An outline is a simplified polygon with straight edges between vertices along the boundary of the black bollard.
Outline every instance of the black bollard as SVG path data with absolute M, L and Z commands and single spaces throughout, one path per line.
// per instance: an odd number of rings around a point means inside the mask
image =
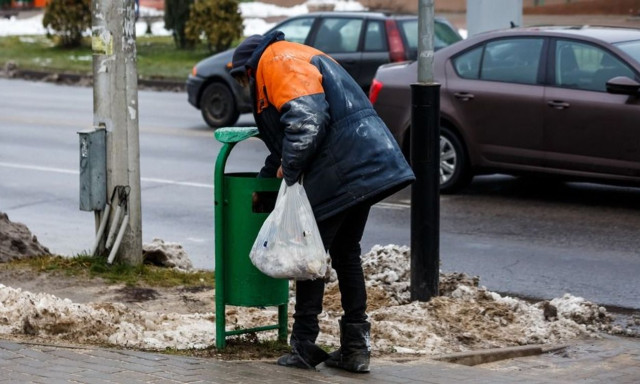
M 440 207 L 439 203 L 440 157 L 440 112 L 440 84 L 434 83 L 411 84 L 412 96 L 412 116 L 410 138 L 410 161 L 417 180 L 412 184 L 411 195 L 411 300 L 428 301 L 433 297 L 438 295 L 439 275 L 439 215 Z

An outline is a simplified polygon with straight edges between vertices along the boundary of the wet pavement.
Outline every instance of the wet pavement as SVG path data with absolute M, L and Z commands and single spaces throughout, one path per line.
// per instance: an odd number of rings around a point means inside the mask
M 605 335 L 598 339 L 579 340 L 556 352 L 508 359 L 490 363 L 472 366 L 450 363 L 428 358 L 383 358 L 373 359 L 370 374 L 354 374 L 327 367 L 321 364 L 315 372 L 276 366 L 273 361 L 225 361 L 128 350 L 83 346 L 59 346 L 48 344 L 36 344 L 0 341 L 0 382 L 7 383 L 257 383 L 408 383 L 615 383 L 629 384 L 640 382 L 640 339 Z

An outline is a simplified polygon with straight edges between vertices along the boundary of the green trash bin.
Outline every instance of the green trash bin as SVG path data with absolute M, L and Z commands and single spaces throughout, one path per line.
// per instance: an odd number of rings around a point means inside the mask
M 216 160 L 214 182 L 215 206 L 215 271 L 216 301 L 216 348 L 221 349 L 226 346 L 226 336 L 278 329 L 278 339 L 287 342 L 287 311 L 289 284 L 287 279 L 274 279 L 263 274 L 250 262 L 249 254 L 252 246 L 262 225 L 272 208 L 253 205 L 253 193 L 261 195 L 263 201 L 271 197 L 274 202 L 282 180 L 275 178 L 257 178 L 257 173 L 224 173 L 227 159 L 233 147 L 239 142 L 259 134 L 256 127 L 218 128 L 214 134 L 216 139 L 224 144 Z M 225 305 L 252 307 L 278 306 L 278 324 L 268 325 L 257 327 L 226 330 Z

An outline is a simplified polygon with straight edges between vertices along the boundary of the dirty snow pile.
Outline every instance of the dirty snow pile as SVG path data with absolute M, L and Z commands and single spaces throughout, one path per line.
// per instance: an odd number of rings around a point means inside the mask
M 37 237 L 33 235 L 25 225 L 21 223 L 15 223 L 10 220 L 7 214 L 0 212 L 0 263 L 2 263 L 17 259 L 21 259 L 34 257 L 42 255 L 50 255 L 49 249 L 38 242 Z
M 170 242 L 166 242 L 161 239 L 155 238 L 151 243 L 143 244 L 143 258 L 147 264 L 148 263 L 171 268 L 186 272 L 193 270 L 193 265 L 188 255 L 180 243 Z
M 598 332 L 612 330 L 612 319 L 605 309 L 578 297 L 569 295 L 546 302 L 531 304 L 515 298 L 501 296 L 478 286 L 478 279 L 461 274 L 441 274 L 439 296 L 426 303 L 409 301 L 409 276 L 410 254 L 408 248 L 391 245 L 375 247 L 362 258 L 368 281 L 369 305 L 368 313 L 372 324 L 372 342 L 375 355 L 394 353 L 438 354 L 477 349 L 531 344 L 564 342 L 579 337 L 597 336 Z M 33 293 L 0 285 L 0 334 L 26 335 L 52 340 L 75 343 L 107 344 L 152 350 L 204 348 L 215 344 L 215 313 L 178 314 L 136 311 L 120 303 L 99 303 L 79 304 L 44 293 Z M 318 343 L 334 346 L 339 345 L 338 320 L 342 316 L 336 281 L 327 285 L 324 312 L 320 315 L 321 331 Z M 226 322 L 229 328 L 246 328 L 276 323 L 277 308 L 260 309 L 227 306 Z M 261 339 L 273 339 L 276 332 L 263 332 L 258 335 Z M 290 327 L 294 304 L 292 299 L 289 305 Z
M 0 285 L 0 334 L 18 335 L 22 334 L 44 338 L 51 338 L 69 342 L 96 344 L 108 344 L 149 349 L 162 349 L 171 348 L 186 349 L 207 347 L 215 342 L 212 325 L 214 320 L 214 314 L 184 314 L 140 312 L 130 310 L 122 303 L 101 303 L 79 304 L 44 293 L 33 293 Z
M 375 247 L 363 257 L 363 264 L 368 281 L 369 303 L 369 314 L 372 324 L 372 341 L 376 350 L 427 354 L 447 353 L 478 349 L 545 343 L 557 343 L 583 336 L 595 336 L 598 332 L 611 330 L 612 318 L 605 309 L 578 297 L 568 294 L 550 301 L 531 304 L 517 298 L 505 297 L 478 286 L 478 279 L 461 274 L 441 274 L 439 291 L 440 295 L 427 302 L 410 302 L 410 248 L 391 245 Z M 339 311 L 329 316 L 338 318 Z M 332 324 L 325 324 L 332 328 L 337 328 Z

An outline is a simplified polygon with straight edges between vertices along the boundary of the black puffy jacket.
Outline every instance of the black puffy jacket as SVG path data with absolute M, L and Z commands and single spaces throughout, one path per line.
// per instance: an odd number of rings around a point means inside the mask
M 273 177 L 281 162 L 286 183 L 291 185 L 303 175 L 303 183 L 317 220 L 321 221 L 358 203 L 366 201 L 372 204 L 409 185 L 415 178 L 395 140 L 376 113 L 364 92 L 343 68 L 327 55 L 313 48 L 300 44 L 284 41 L 284 35 L 277 30 L 267 35 L 253 53 L 247 65 L 251 70 L 254 117 L 262 138 L 271 152 L 260 175 Z

